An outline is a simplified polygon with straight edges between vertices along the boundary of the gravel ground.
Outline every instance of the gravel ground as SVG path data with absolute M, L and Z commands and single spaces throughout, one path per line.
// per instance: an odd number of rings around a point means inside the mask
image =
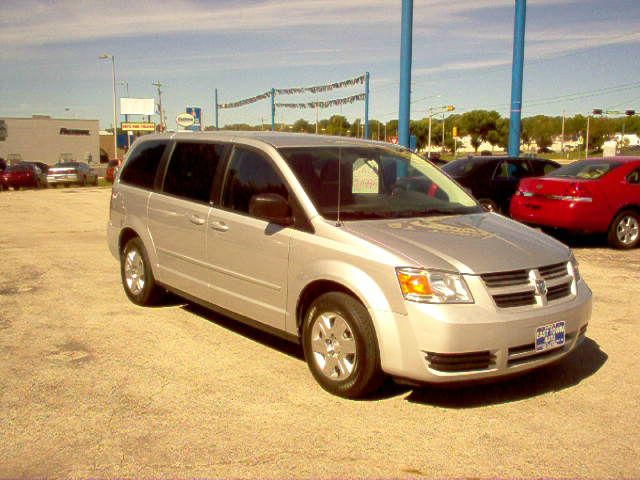
M 595 293 L 595 304 L 586 342 L 577 351 L 557 364 L 504 383 L 463 388 L 411 388 L 389 385 L 374 399 L 353 402 L 331 396 L 318 387 L 307 370 L 299 348 L 188 304 L 177 303 L 159 308 L 138 308 L 127 300 L 120 285 L 118 265 L 107 250 L 105 228 L 108 212 L 109 188 L 70 188 L 57 190 L 0 192 L 0 477 L 460 477 L 640 477 L 640 369 L 637 362 L 640 349 L 638 289 L 640 250 L 620 253 L 595 242 L 575 246 L 582 273 Z

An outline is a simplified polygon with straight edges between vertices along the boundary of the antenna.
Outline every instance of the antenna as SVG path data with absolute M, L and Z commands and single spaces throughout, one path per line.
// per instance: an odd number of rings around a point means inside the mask
M 338 147 L 338 182 L 337 189 L 338 187 L 337 208 L 337 213 L 336 226 L 339 227 L 341 226 L 340 216 L 341 202 L 341 165 L 342 151 L 342 147 Z

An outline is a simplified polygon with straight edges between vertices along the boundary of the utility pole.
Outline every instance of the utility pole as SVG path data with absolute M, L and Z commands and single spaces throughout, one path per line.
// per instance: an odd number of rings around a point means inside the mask
M 585 148 L 585 160 L 588 159 L 589 145 L 589 141 L 590 121 L 590 116 L 592 115 L 588 115 L 587 118 L 587 127 L 586 131 Z
M 429 158 L 430 160 L 431 152 L 431 141 L 432 121 L 432 107 L 429 107 L 428 112 L 429 117 L 428 130 L 428 149 L 427 158 Z
M 565 154 L 564 153 L 565 131 L 565 124 L 566 112 L 563 108 L 562 115 L 562 124 L 561 143 L 561 153 Z
M 380 123 L 381 122 L 377 121 L 377 139 L 379 142 L 380 138 Z
M 125 86 L 127 98 L 131 97 L 130 96 L 129 91 L 129 86 L 128 81 L 120 81 L 119 84 Z M 126 131 L 127 141 L 127 150 L 129 150 L 131 146 L 130 137 L 130 131 Z M 128 114 L 124 114 L 125 120 L 127 124 L 129 120 L 128 118 Z
M 443 111 L 442 116 L 442 152 L 444 152 L 445 142 L 445 114 Z
M 162 105 L 162 92 L 161 87 L 164 86 L 159 80 L 151 84 L 156 87 L 157 87 L 159 102 L 159 109 L 160 119 L 161 131 L 165 131 L 166 129 L 165 118 L 164 111 Z

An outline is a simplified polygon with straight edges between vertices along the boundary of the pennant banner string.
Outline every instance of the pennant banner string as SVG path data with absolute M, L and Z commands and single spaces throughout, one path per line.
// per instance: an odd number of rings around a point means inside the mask
M 291 108 L 295 109 L 318 108 L 328 108 L 336 106 L 354 103 L 356 101 L 361 101 L 365 100 L 365 94 L 363 93 L 348 97 L 324 101 L 309 102 L 303 103 L 275 103 L 275 106 L 279 108 Z
M 323 85 L 283 89 L 275 89 L 275 92 L 279 95 L 300 94 L 309 92 L 314 93 L 320 93 L 365 83 L 365 74 L 357 77 L 339 82 Z M 316 108 L 316 104 L 320 108 L 326 108 L 330 106 L 345 104 L 364 99 L 364 93 L 350 97 L 327 101 L 291 104 L 287 103 L 277 103 L 276 107 L 293 108 Z M 271 90 L 261 94 L 245 99 L 234 102 L 218 104 L 218 108 L 223 109 L 237 108 L 257 102 L 271 97 Z

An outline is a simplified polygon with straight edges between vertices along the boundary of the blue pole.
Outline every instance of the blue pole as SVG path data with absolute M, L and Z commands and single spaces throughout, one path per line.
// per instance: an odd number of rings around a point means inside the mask
M 275 131 L 275 88 L 271 88 L 271 123 L 272 131 Z
M 413 0 L 402 0 L 402 7 L 401 44 L 400 82 L 399 116 L 398 131 L 398 143 L 408 148 L 409 147 L 410 123 L 410 94 L 411 74 L 412 52 L 412 28 L 413 6 Z
M 218 91 L 216 87 L 215 92 L 215 127 L 217 131 L 219 129 L 218 118 Z
M 515 12 L 512 75 L 511 110 L 510 116 L 509 137 L 508 152 L 510 156 L 519 156 L 520 152 L 521 120 L 522 92 L 524 57 L 525 24 L 526 14 L 526 0 L 515 0 Z
M 369 81 L 370 75 L 368 71 L 365 74 L 365 128 L 364 135 L 365 139 L 369 139 Z

